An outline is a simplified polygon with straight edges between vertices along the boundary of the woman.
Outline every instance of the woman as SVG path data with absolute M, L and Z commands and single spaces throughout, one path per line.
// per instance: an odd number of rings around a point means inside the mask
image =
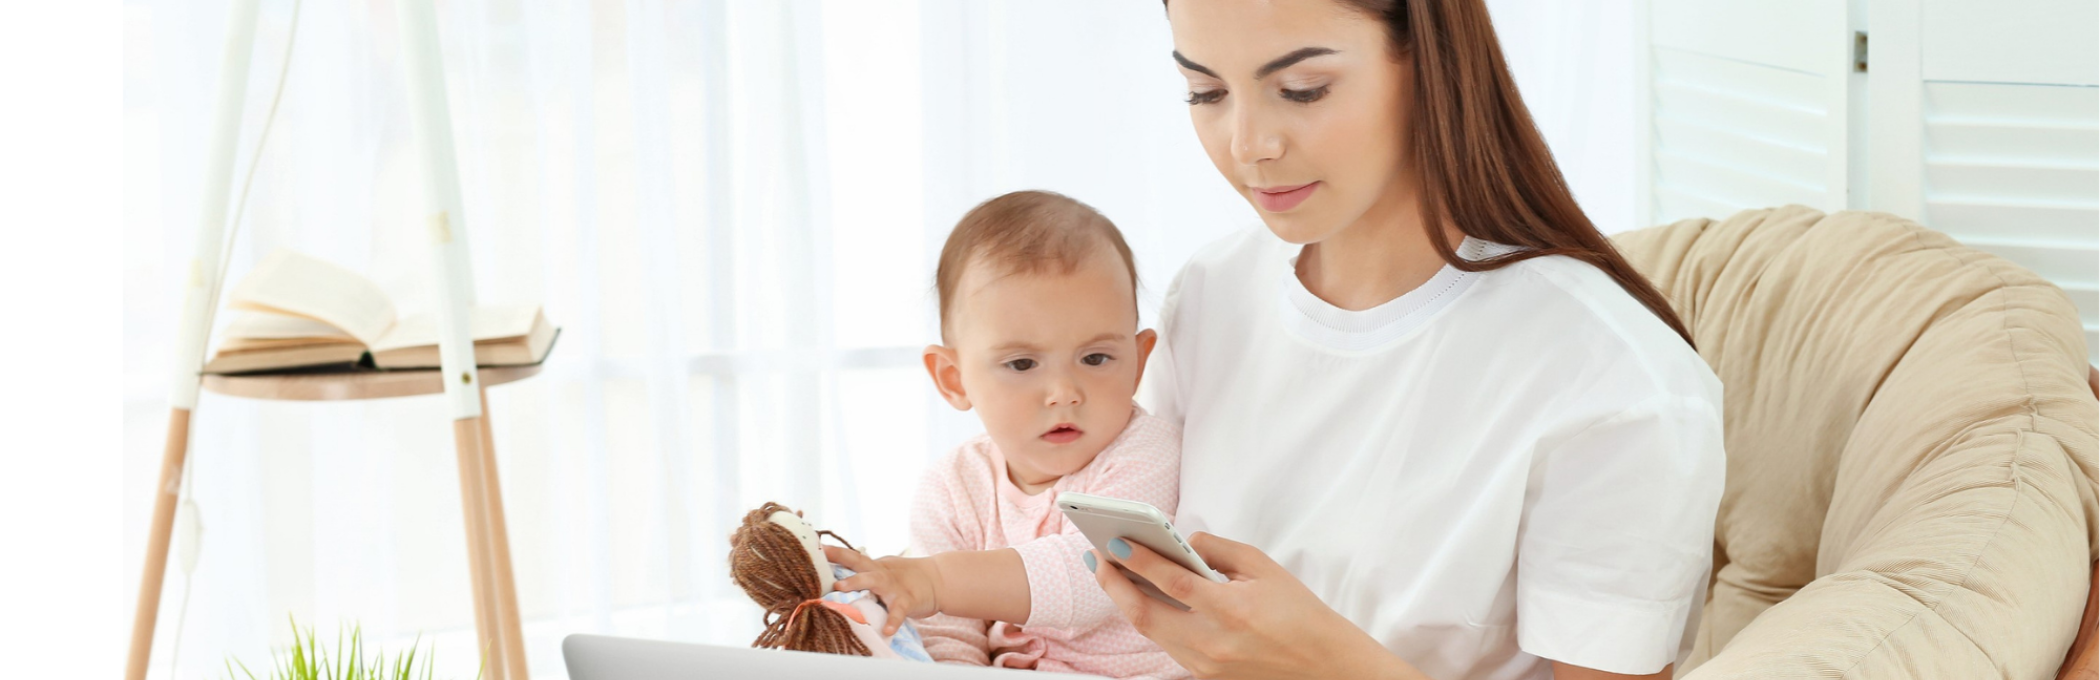
M 1136 627 L 1200 677 L 1556 678 L 1667 677 L 1702 602 L 1723 475 L 1720 386 L 1665 300 L 1613 250 L 1576 205 L 1515 90 L 1481 0 L 1169 0 L 1167 12 L 1197 134 L 1218 171 L 1255 206 L 1267 227 L 1227 238 L 1193 257 L 1168 295 L 1142 402 L 1185 428 L 1180 523 L 1195 549 L 1232 581 L 1212 584 L 1136 545 L 1110 544 L 1119 559 L 1193 609 L 1184 613 L 1143 595 L 1116 569 L 1097 570 L 1097 579 Z

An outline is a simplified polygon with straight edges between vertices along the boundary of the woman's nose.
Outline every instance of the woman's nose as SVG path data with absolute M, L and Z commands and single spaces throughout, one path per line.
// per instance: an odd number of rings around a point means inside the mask
M 1236 162 L 1243 165 L 1253 165 L 1263 161 L 1275 159 L 1281 155 L 1283 147 L 1281 136 L 1269 122 L 1258 106 L 1245 103 L 1236 103 L 1233 107 L 1231 151 Z

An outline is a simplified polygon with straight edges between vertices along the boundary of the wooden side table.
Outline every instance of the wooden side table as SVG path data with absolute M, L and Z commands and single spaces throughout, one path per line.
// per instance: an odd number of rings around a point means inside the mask
M 228 202 L 257 19 L 258 0 L 233 0 L 229 13 L 215 115 L 206 157 L 197 246 L 183 273 L 184 301 L 176 336 L 170 419 L 126 664 L 126 680 L 144 680 L 150 658 L 175 510 L 188 447 L 190 419 L 201 389 L 250 398 L 316 401 L 381 398 L 421 394 L 440 395 L 453 426 L 460 469 L 476 615 L 485 677 L 494 680 L 526 680 L 527 673 L 486 406 L 486 386 L 530 377 L 538 366 L 477 368 L 469 325 L 475 299 L 466 242 L 466 231 L 433 0 L 397 0 L 396 5 L 412 132 L 420 151 L 426 239 L 430 250 L 441 369 L 424 371 L 359 371 L 236 376 L 203 375 L 201 371 L 224 272 L 222 254 L 227 251 Z M 298 5 L 294 3 L 292 36 L 297 34 Z
M 492 366 L 479 368 L 481 418 L 455 421 L 455 436 L 477 632 L 488 678 L 526 678 L 523 640 L 486 395 L 488 387 L 523 380 L 540 372 L 541 364 L 521 366 Z M 319 402 L 391 398 L 442 394 L 445 390 L 439 369 L 404 371 L 363 370 L 336 372 L 300 372 L 202 376 L 201 388 L 219 394 L 250 399 Z M 186 447 L 176 443 L 187 439 L 188 413 L 180 412 L 171 424 L 168 458 L 164 459 L 157 501 L 172 515 Z M 173 523 L 156 523 L 152 530 L 145 559 L 147 574 L 162 574 L 167 562 Z M 138 621 L 152 622 L 157 616 L 160 597 L 157 578 L 139 591 Z M 146 650 L 134 650 L 134 657 L 143 660 Z

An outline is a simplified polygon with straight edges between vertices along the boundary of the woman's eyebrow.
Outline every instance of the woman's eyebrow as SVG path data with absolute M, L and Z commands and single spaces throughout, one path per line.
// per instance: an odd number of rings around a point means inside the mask
M 1216 78 L 1219 77 L 1215 72 L 1206 67 L 1189 60 L 1182 55 L 1177 51 L 1172 51 L 1172 58 L 1180 65 L 1184 68 Z
M 1306 59 L 1337 53 L 1334 49 L 1322 47 L 1304 47 L 1273 60 L 1258 69 L 1255 76 L 1255 80 L 1261 80 L 1274 73 Z
M 1339 53 L 1335 49 L 1322 47 L 1304 47 L 1272 60 L 1258 69 L 1255 74 L 1255 80 L 1261 80 L 1276 72 L 1289 67 L 1301 61 L 1315 57 Z M 1220 77 L 1213 70 L 1189 60 L 1177 51 L 1172 51 L 1172 58 L 1184 68 L 1216 78 Z

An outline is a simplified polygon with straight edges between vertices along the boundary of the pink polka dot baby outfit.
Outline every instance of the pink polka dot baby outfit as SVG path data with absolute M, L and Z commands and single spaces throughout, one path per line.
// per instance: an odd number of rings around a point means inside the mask
M 928 469 L 922 480 L 912 509 L 912 549 L 918 556 L 953 551 L 1016 548 L 1026 569 L 1031 601 L 1029 620 L 1020 625 L 936 614 L 919 622 L 927 651 L 936 661 L 1130 678 L 1187 678 L 1190 674 L 1134 629 L 1120 614 L 1081 561 L 1091 543 L 1056 509 L 1056 494 L 1071 491 L 1146 502 L 1172 517 L 1178 504 L 1180 433 L 1176 426 L 1137 409 L 1125 430 L 1086 466 L 1031 497 L 1010 482 L 1002 454 L 987 435 L 974 438 Z

